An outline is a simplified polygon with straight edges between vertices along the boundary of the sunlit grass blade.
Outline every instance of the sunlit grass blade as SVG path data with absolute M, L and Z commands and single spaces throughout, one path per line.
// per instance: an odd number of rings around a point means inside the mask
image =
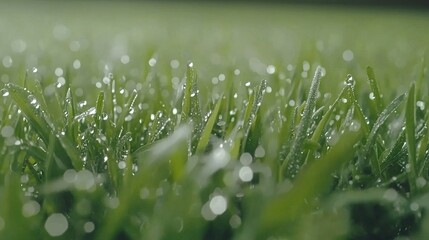
M 198 153 L 202 153 L 206 148 L 209 142 L 212 131 L 217 119 L 222 101 L 223 101 L 223 96 L 221 96 L 215 106 L 211 113 L 210 117 L 209 117 L 203 130 L 201 134 L 201 136 L 197 146 L 196 151 Z
M 406 139 L 405 134 L 405 130 L 402 130 L 399 135 L 393 146 L 389 149 L 386 150 L 387 152 L 384 156 L 380 162 L 380 170 L 382 174 L 391 166 L 395 164 L 403 158 L 407 158 L 407 151 L 405 146 L 404 148 L 404 146 Z
M 261 219 L 261 227 L 264 231 L 279 230 L 298 219 L 301 214 L 307 211 L 306 201 L 310 201 L 315 197 L 322 193 L 328 186 L 331 181 L 331 174 L 336 170 L 344 163 L 352 158 L 355 152 L 354 148 L 354 144 L 358 142 L 361 137 L 361 130 L 355 131 L 348 131 L 343 134 L 337 144 L 332 147 L 323 158 L 308 165 L 299 173 L 294 182 L 292 189 L 272 200 L 266 207 Z
M 257 118 L 258 112 L 260 107 L 262 103 L 263 97 L 266 90 L 267 85 L 267 81 L 266 80 L 262 80 L 255 94 L 250 95 L 248 104 L 243 121 L 244 121 L 243 126 L 243 141 L 241 145 L 241 151 L 243 152 L 249 139 L 249 135 L 250 131 L 254 125 Z
M 263 97 L 264 94 L 267 86 L 267 82 L 266 80 L 262 80 L 256 92 L 256 95 L 254 95 L 254 99 L 253 101 L 249 101 L 249 106 L 251 103 L 251 107 L 249 113 L 247 110 L 244 120 L 244 125 L 243 127 L 245 136 L 247 136 L 249 132 L 250 129 L 255 121 L 259 109 L 262 103 Z
M 347 92 L 347 86 L 343 88 L 343 89 L 334 102 L 329 108 L 327 112 L 323 115 L 321 119 L 318 123 L 316 128 L 312 136 L 310 141 L 314 143 L 318 143 L 322 135 L 324 129 L 336 107 L 340 101 L 344 96 Z M 307 159 L 308 161 L 311 157 L 314 151 L 313 149 L 310 149 L 307 154 Z
M 354 112 L 356 113 L 357 119 L 360 123 L 362 128 L 363 128 L 363 132 L 366 136 L 369 134 L 370 130 L 369 124 L 368 120 L 363 111 L 362 108 L 357 99 L 357 94 L 355 88 L 356 82 L 352 76 L 353 75 L 348 74 L 347 77 L 346 83 L 348 86 L 348 102 L 349 100 L 352 105 L 353 103 Z
M 370 162 L 373 170 L 377 177 L 381 175 L 380 162 L 378 162 L 378 159 L 374 156 L 369 156 L 374 146 L 373 146 L 375 142 L 379 129 L 383 126 L 390 115 L 395 112 L 395 111 L 403 101 L 405 98 L 405 94 L 402 94 L 393 100 L 380 114 L 373 126 L 370 133 L 367 138 L 366 143 L 362 151 L 362 155 L 366 158 L 370 158 Z
M 377 114 L 378 113 L 379 115 L 384 108 L 384 104 L 382 99 L 382 95 L 380 93 L 378 83 L 375 77 L 375 75 L 374 70 L 370 67 L 368 65 L 367 70 L 367 74 L 370 85 L 371 91 L 371 98 L 373 98 L 375 102 Z
M 132 115 L 134 112 L 134 106 L 136 101 L 138 97 L 138 92 L 135 90 L 134 89 L 129 97 L 128 101 L 123 108 L 122 111 L 117 120 L 116 126 L 118 129 L 123 127 L 125 121 L 127 121 L 131 120 L 132 116 Z
M 18 86 L 10 83 L 5 86 L 17 106 L 19 107 L 26 117 L 27 120 L 38 134 L 45 144 L 47 144 L 49 140 L 49 136 L 50 132 L 54 130 L 51 122 L 48 118 L 44 111 L 33 94 L 23 88 Z
M 316 70 L 313 80 L 311 84 L 306 103 L 305 107 L 303 112 L 301 121 L 296 132 L 296 136 L 294 140 L 290 151 L 285 160 L 282 164 L 281 168 L 282 168 L 281 172 L 283 173 L 286 178 L 295 178 L 298 173 L 303 165 L 302 154 L 302 147 L 306 138 L 307 134 L 307 130 L 312 122 L 311 116 L 316 105 L 317 92 L 320 84 L 320 80 L 322 76 L 322 69 L 319 65 Z
M 408 92 L 405 113 L 405 130 L 406 140 L 408 152 L 408 162 L 406 170 L 408 174 L 408 180 L 410 187 L 411 193 L 413 193 L 417 190 L 416 187 L 417 172 L 416 165 L 417 161 L 416 160 L 417 155 L 416 152 L 416 113 L 415 109 L 416 103 L 415 89 L 415 85 L 416 84 L 412 83 Z
M 191 120 L 194 125 L 194 128 L 198 129 L 198 127 L 201 127 L 202 122 L 202 118 L 200 106 L 199 101 L 199 96 L 197 86 L 197 76 L 194 67 L 194 63 L 190 62 L 187 67 L 186 74 L 186 83 L 184 87 L 184 94 L 182 103 L 181 122 L 185 123 L 188 119 Z
M 198 140 L 203 129 L 203 122 L 201 109 L 200 104 L 199 96 L 199 92 L 197 84 L 197 76 L 194 65 L 191 61 L 187 66 L 186 75 L 186 80 L 184 88 L 184 93 L 182 103 L 182 108 L 180 122 L 186 124 L 191 123 L 194 129 L 191 138 L 190 154 L 194 153 L 198 143 Z
M 104 97 L 105 95 L 103 91 L 102 91 L 100 92 L 99 92 L 96 103 L 95 114 L 95 122 L 98 127 L 101 128 L 102 119 L 102 115 L 104 110 Z

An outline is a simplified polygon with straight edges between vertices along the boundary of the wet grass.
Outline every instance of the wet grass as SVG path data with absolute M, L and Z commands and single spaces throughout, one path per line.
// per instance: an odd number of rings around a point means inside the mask
M 7 239 L 256 239 L 320 239 L 392 239 L 398 237 L 426 238 L 428 221 L 429 135 L 427 107 L 428 103 L 427 44 L 429 19 L 423 13 L 361 9 L 314 8 L 292 6 L 274 7 L 199 5 L 126 4 L 108 3 L 104 5 L 77 2 L 65 4 L 4 4 L 0 9 L 0 86 L 2 97 L 0 104 L 0 239 Z

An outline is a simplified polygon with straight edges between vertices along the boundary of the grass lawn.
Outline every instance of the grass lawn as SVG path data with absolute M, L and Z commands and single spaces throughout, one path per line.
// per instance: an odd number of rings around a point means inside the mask
M 425 239 L 429 234 L 429 185 L 429 115 L 426 108 L 429 104 L 428 65 L 429 14 L 424 10 L 317 7 L 290 5 L 180 4 L 93 2 L 75 1 L 67 3 L 38 2 L 0 3 L 0 213 L 0 239 L 323 239 Z

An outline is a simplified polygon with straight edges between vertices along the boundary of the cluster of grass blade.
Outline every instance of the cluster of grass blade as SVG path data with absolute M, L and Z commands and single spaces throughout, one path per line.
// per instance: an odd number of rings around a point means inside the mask
M 56 233 L 50 233 L 47 219 L 56 213 L 66 217 L 66 228 L 60 237 L 78 239 L 169 239 L 173 238 L 254 239 L 281 236 L 297 238 L 314 238 L 327 229 L 326 236 L 356 239 L 363 237 L 380 238 L 423 234 L 417 230 L 420 224 L 428 224 L 425 209 L 429 207 L 424 201 L 427 197 L 429 131 L 424 108 L 416 108 L 416 98 L 423 102 L 428 96 L 416 94 L 414 82 L 409 90 L 386 104 L 372 69 L 368 67 L 369 105 L 360 101 L 363 92 L 357 91 L 358 83 L 350 74 L 344 82 L 343 89 L 334 101 L 320 96 L 319 85 L 324 85 L 323 68 L 317 67 L 307 94 L 303 79 L 294 78 L 288 96 L 275 104 L 268 102 L 267 88 L 276 82 L 264 80 L 254 89 L 248 88 L 240 102 L 234 101 L 231 93 L 241 91 L 235 85 L 205 105 L 199 92 L 196 68 L 189 62 L 182 86 L 177 90 L 171 87 L 171 101 L 159 102 L 161 98 L 147 98 L 148 92 L 128 89 L 111 74 L 105 76 L 93 107 L 79 104 L 71 87 L 56 90 L 54 97 L 60 113 L 52 111 L 52 100 L 41 94 L 41 85 L 39 81 L 26 80 L 23 87 L 9 82 L 3 89 L 0 151 L 3 157 L 0 166 L 1 200 L 0 213 L 0 236 L 5 239 L 47 238 Z M 382 219 L 379 226 L 384 231 L 373 231 L 374 226 L 367 226 L 365 219 L 373 216 Z M 148 77 L 144 84 L 151 86 L 157 81 Z

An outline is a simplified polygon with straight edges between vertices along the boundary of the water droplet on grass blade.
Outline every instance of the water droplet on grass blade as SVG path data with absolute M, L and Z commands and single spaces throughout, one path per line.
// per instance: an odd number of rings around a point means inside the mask
M 9 56 L 5 56 L 2 61 L 2 63 L 5 68 L 9 68 L 12 67 L 13 61 L 11 57 Z
M 224 213 L 226 211 L 227 207 L 227 202 L 226 198 L 220 195 L 216 195 L 218 196 L 214 196 L 210 201 L 209 206 L 212 213 L 216 215 L 220 215 Z
M 8 125 L 6 126 L 4 126 L 1 130 L 1 136 L 5 138 L 9 138 L 9 137 L 13 136 L 14 132 L 14 128 Z
M 241 181 L 246 182 L 250 182 L 253 178 L 253 173 L 252 169 L 248 166 L 245 166 L 241 167 L 238 174 Z
M 83 227 L 85 232 L 88 233 L 90 233 L 94 231 L 95 229 L 95 224 L 93 222 L 89 221 L 90 222 L 86 222 Z
M 255 157 L 257 158 L 261 158 L 265 156 L 265 149 L 260 145 L 256 148 L 255 153 Z
M 241 164 L 246 165 L 244 166 L 249 165 L 251 164 L 253 159 L 251 154 L 247 152 L 246 152 L 241 155 L 239 160 Z
M 342 55 L 343 59 L 348 62 L 353 60 L 354 56 L 354 53 L 349 49 L 348 49 L 344 51 Z
M 422 101 L 417 101 L 416 104 L 416 106 L 420 108 L 421 111 L 424 111 L 425 109 L 425 103 Z
M 63 214 L 59 213 L 54 213 L 49 216 L 46 221 L 44 225 L 45 230 L 47 231 L 49 235 L 53 237 L 57 237 L 63 235 L 66 231 L 68 228 L 68 222 L 66 218 Z
M 230 218 L 229 223 L 232 228 L 238 228 L 241 224 L 242 223 L 241 218 L 237 215 L 235 214 Z
M 95 180 L 92 172 L 89 171 L 85 169 L 80 171 L 76 174 L 74 184 L 77 190 L 90 190 L 95 184 Z
M 40 204 L 37 202 L 33 200 L 31 200 L 27 202 L 22 206 L 22 215 L 25 217 L 31 217 L 39 213 L 40 209 Z
M 418 211 L 419 209 L 419 204 L 415 202 L 414 202 L 410 204 L 410 210 L 414 211 Z
M 359 131 L 359 130 L 361 126 L 360 122 L 356 120 L 352 121 L 349 127 L 350 131 L 356 132 Z

